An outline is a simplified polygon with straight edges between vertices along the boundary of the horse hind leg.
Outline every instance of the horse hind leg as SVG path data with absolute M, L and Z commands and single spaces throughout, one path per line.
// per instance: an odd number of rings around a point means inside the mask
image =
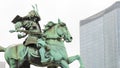
M 72 63 L 73 61 L 78 60 L 79 64 L 80 64 L 80 68 L 84 68 L 84 65 L 82 60 L 80 56 L 78 55 L 74 55 L 76 56 L 69 57 L 68 60 L 68 64 Z
M 15 59 L 11 59 L 10 58 L 9 63 L 10 68 L 18 68 L 18 64 L 16 60 Z
M 26 61 L 20 65 L 19 64 L 18 60 L 13 59 L 9 59 L 9 64 L 10 68 L 30 68 L 30 64 Z

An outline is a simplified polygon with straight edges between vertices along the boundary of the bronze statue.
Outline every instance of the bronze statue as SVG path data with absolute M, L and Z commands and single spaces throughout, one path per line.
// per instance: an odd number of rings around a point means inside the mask
M 31 10 L 28 15 L 24 17 L 20 17 L 18 14 L 12 21 L 15 25 L 15 30 L 10 30 L 10 32 L 19 32 L 22 34 L 18 34 L 18 39 L 23 38 L 28 35 L 27 39 L 22 44 L 18 44 L 11 46 L 10 46 L 6 48 L 0 46 L 0 52 L 5 52 L 5 58 L 10 67 L 11 68 L 30 68 L 30 64 L 32 64 L 36 66 L 51 68 L 59 68 L 57 67 L 65 68 L 69 68 L 69 64 L 76 60 L 78 60 L 80 65 L 80 68 L 84 68 L 84 66 L 81 59 L 79 55 L 71 56 L 73 57 L 68 57 L 66 49 L 64 45 L 64 41 L 69 42 L 73 41 L 72 40 L 72 37 L 69 32 L 65 23 L 64 23 L 59 20 L 58 19 L 58 23 L 55 23 L 51 21 L 46 24 L 44 29 L 42 33 L 39 23 L 37 22 L 40 21 L 40 17 L 37 11 L 35 10 Z

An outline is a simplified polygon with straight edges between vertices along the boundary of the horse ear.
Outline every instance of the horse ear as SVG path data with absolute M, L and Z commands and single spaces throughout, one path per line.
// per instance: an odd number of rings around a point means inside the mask
M 58 17 L 58 22 L 60 25 L 61 22 L 59 18 Z
M 58 17 L 58 24 L 62 25 L 62 23 Z
M 58 19 L 58 24 L 60 24 L 60 26 L 65 26 L 67 25 L 59 20 L 61 19 Z

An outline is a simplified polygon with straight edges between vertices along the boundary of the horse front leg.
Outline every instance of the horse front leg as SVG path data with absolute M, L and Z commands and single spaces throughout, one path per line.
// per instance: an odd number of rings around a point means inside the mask
M 69 68 L 69 67 L 68 63 L 64 60 L 61 60 L 60 65 L 61 68 Z
M 78 55 L 74 55 L 76 56 L 72 56 L 68 58 L 68 64 L 72 63 L 73 61 L 78 60 L 79 64 L 80 64 L 80 68 L 84 68 L 84 65 L 82 60 L 80 56 Z

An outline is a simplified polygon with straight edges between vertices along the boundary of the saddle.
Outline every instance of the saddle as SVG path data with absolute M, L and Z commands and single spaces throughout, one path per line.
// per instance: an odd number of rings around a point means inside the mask
M 36 45 L 32 46 L 34 45 L 29 45 L 28 47 L 27 45 L 28 51 L 28 53 L 33 57 L 40 58 L 39 51 L 40 48 L 36 48 L 38 47 Z M 46 54 L 46 57 L 48 57 L 50 49 L 49 47 L 45 47 L 46 52 L 45 56 Z

